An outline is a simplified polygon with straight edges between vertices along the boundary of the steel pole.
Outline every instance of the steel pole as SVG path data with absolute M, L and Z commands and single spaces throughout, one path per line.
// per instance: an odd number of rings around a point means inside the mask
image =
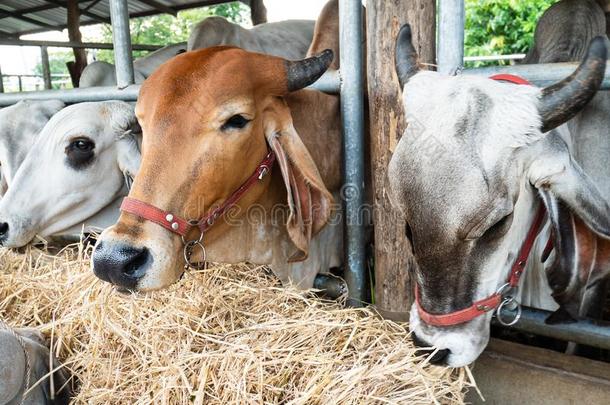
M 110 0 L 110 10 L 113 38 L 117 87 L 124 88 L 134 83 L 134 77 L 131 40 L 130 36 L 129 17 L 126 0 Z
M 507 328 L 520 331 L 586 345 L 606 349 L 610 349 L 610 324 L 606 322 L 596 321 L 588 319 L 583 320 L 573 323 L 550 325 L 544 322 L 551 313 L 547 311 L 526 307 L 524 307 L 521 317 L 516 324 Z M 512 314 L 511 311 L 505 310 L 506 314 L 502 316 L 507 319 L 511 319 Z M 494 324 L 500 325 L 494 317 Z
M 17 46 L 33 46 L 38 47 L 40 46 L 66 48 L 72 48 L 103 49 L 114 49 L 113 44 L 107 43 L 88 42 L 54 41 L 31 40 L 27 40 L 8 38 L 0 38 L 0 45 Z M 135 44 L 131 46 L 133 50 L 154 51 L 164 47 L 159 45 Z
M 0 93 L 4 93 L 3 74 L 2 73 L 1 66 L 0 68 Z
M 463 0 L 439 0 L 439 19 L 437 56 L 438 72 L 445 74 L 452 74 L 457 71 L 463 66 L 464 54 L 464 29 L 465 13 Z
M 339 0 L 341 88 L 340 94 L 343 129 L 344 151 L 343 160 L 345 181 L 343 192 L 343 197 L 345 201 L 345 278 L 348 288 L 348 305 L 362 306 L 365 298 L 366 278 L 365 272 L 366 252 L 364 226 L 361 213 L 364 201 L 364 133 L 363 58 L 362 43 L 363 39 L 362 24 L 362 4 L 360 0 Z

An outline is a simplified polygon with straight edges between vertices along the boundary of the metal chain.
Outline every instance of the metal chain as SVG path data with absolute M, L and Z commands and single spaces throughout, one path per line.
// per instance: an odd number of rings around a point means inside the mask
M 22 336 L 16 333 L 16 331 L 0 319 L 0 326 L 9 332 L 18 342 L 22 348 L 25 356 L 26 362 L 26 368 L 25 373 L 26 383 L 24 387 L 20 404 L 21 405 L 25 404 L 25 393 L 29 390 L 30 386 L 31 370 L 31 360 L 29 354 L 27 350 L 25 341 Z

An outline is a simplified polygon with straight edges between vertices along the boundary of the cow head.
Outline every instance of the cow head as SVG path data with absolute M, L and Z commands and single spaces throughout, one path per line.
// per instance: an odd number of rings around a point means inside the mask
M 16 173 L 12 185 L 0 203 L 0 244 L 7 247 L 16 247 L 25 245 L 37 235 L 44 236 L 53 235 L 78 225 L 96 214 L 126 192 L 125 187 L 126 178 L 134 176 L 138 168 L 140 156 L 136 134 L 140 131 L 131 105 L 119 101 L 74 104 L 55 114 L 42 131 Z
M 596 187 L 572 159 L 564 142 L 553 129 L 572 117 L 586 105 L 599 88 L 605 70 L 606 48 L 601 37 L 593 41 L 587 56 L 574 75 L 546 89 L 499 82 L 485 78 L 462 76 L 447 76 L 419 70 L 409 27 L 404 26 L 397 39 L 396 68 L 403 90 L 403 102 L 409 125 L 396 150 L 389 165 L 389 180 L 393 201 L 407 218 L 418 267 L 414 278 L 419 287 L 421 307 L 428 313 L 445 314 L 466 308 L 497 291 L 505 282 L 535 216 L 539 194 L 550 196 L 559 204 L 568 207 L 600 235 L 610 235 L 610 208 Z M 448 327 L 436 327 L 421 321 L 415 303 L 410 313 L 410 326 L 417 342 L 440 349 L 437 359 L 451 366 L 465 365 L 475 360 L 488 342 L 491 311 L 466 323 Z
M 290 111 L 283 97 L 312 83 L 324 73 L 332 59 L 332 51 L 326 51 L 317 56 L 296 62 L 228 47 L 214 47 L 182 54 L 165 63 L 146 80 L 142 87 L 135 111 L 143 128 L 142 165 L 128 196 L 188 219 L 198 219 L 226 200 L 249 178 L 271 148 L 277 157 L 277 166 L 272 173 L 250 188 L 237 205 L 242 213 L 270 193 L 270 185 L 280 172 L 287 190 L 290 213 L 286 227 L 290 239 L 301 252 L 300 258 L 307 257 L 309 241 L 326 223 L 330 214 L 331 198 L 310 155 L 294 128 Z M 124 288 L 144 291 L 164 288 L 176 281 L 184 270 L 183 242 L 179 236 L 154 223 L 123 212 L 117 224 L 102 233 L 93 256 L 94 272 L 98 277 Z M 209 246 L 232 225 L 221 217 L 205 234 L 204 245 Z M 195 228 L 188 239 L 197 239 L 200 235 Z
M 39 133 L 52 116 L 64 107 L 63 101 L 55 100 L 46 101 L 21 101 L 13 105 L 0 110 L 0 195 L 5 193 L 15 174 Z

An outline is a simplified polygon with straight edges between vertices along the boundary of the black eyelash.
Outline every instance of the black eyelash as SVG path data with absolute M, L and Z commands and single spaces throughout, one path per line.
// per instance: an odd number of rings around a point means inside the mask
M 221 128 L 224 132 L 224 130 L 235 129 L 242 129 L 251 121 L 241 115 L 237 114 L 228 119 L 222 126 Z

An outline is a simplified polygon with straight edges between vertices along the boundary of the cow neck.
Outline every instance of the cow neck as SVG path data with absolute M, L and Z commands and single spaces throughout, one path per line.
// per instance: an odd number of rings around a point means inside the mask
M 126 212 L 157 224 L 169 231 L 182 237 L 184 244 L 188 243 L 184 239 L 193 228 L 198 228 L 200 232 L 200 243 L 203 235 L 209 228 L 213 226 L 217 219 L 221 217 L 243 197 L 253 186 L 262 181 L 265 176 L 271 172 L 275 161 L 275 156 L 274 152 L 270 150 L 263 160 L 259 163 L 257 167 L 250 177 L 221 204 L 210 211 L 200 219 L 192 220 L 188 220 L 179 216 L 174 213 L 162 209 L 137 199 L 129 197 L 125 197 L 121 206 L 121 211 Z
M 421 302 L 418 282 L 415 283 L 415 302 L 420 319 L 428 325 L 443 327 L 459 325 L 470 321 L 490 311 L 498 309 L 498 318 L 502 324 L 513 325 L 519 318 L 519 314 L 509 323 L 504 322 L 500 317 L 499 312 L 505 306 L 516 304 L 518 309 L 521 310 L 514 298 L 514 293 L 518 287 L 520 279 L 525 270 L 528 258 L 534 245 L 536 238 L 543 227 L 546 210 L 541 202 L 532 224 L 522 245 L 518 256 L 512 266 L 509 275 L 505 284 L 493 294 L 475 302 L 470 306 L 464 309 L 444 314 L 433 314 L 428 312 L 422 307 Z M 532 85 L 527 80 L 510 74 L 499 74 L 490 77 L 491 79 L 521 85 Z

